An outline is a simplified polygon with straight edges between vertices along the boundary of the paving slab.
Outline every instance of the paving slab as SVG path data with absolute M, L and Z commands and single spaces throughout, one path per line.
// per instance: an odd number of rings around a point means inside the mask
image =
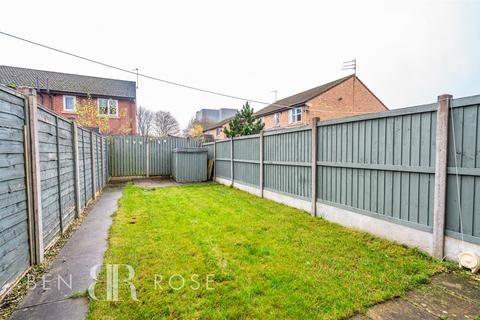
M 449 274 L 441 274 L 432 279 L 432 284 L 434 284 L 445 288 L 451 292 L 457 295 L 470 299 L 479 303 L 480 305 L 480 292 L 479 288 L 480 284 L 480 281 L 475 280 L 471 277 L 461 275 Z
M 80 320 L 85 319 L 88 309 L 88 302 L 86 298 L 78 298 L 76 299 L 62 300 L 25 308 L 17 310 L 12 318 L 17 320 L 48 319 L 57 319 Z
M 409 320 L 415 320 L 419 319 L 430 320 L 438 319 L 437 317 L 422 309 L 415 306 L 404 300 L 399 299 L 395 299 L 375 306 L 369 310 L 368 309 L 367 315 L 370 319 L 377 320 L 394 320 L 398 319 Z
M 146 178 L 144 179 L 135 179 L 131 182 L 135 185 L 146 188 L 152 188 L 163 187 L 176 186 L 187 185 L 184 183 L 179 183 L 173 180 L 165 178 Z
M 118 208 L 117 203 L 122 194 L 122 186 L 116 187 L 106 187 L 82 224 L 56 256 L 49 269 L 44 275 L 44 280 L 40 280 L 29 292 L 12 316 L 13 320 L 24 319 L 84 319 L 88 308 L 87 299 L 83 298 L 72 299 L 71 296 L 80 292 L 85 292 L 93 280 L 90 274 L 91 267 L 102 264 L 103 256 L 108 244 L 108 231 L 112 221 L 112 215 Z M 97 274 L 101 269 L 97 268 Z
M 439 286 L 430 285 L 419 290 L 415 290 L 408 294 L 405 299 L 414 304 L 421 307 L 430 313 L 435 315 L 440 318 L 457 319 L 475 319 L 480 313 L 480 307 L 479 302 L 475 303 L 475 302 L 453 294 L 447 290 L 437 287 Z
M 408 293 L 402 298 L 397 298 L 374 306 L 367 310 L 366 315 L 358 315 L 350 319 L 353 320 L 380 319 L 384 320 L 393 319 L 467 319 L 475 320 L 480 318 L 480 281 L 470 275 L 462 273 L 455 272 L 453 273 L 444 273 L 434 276 L 430 284 L 423 286 Z

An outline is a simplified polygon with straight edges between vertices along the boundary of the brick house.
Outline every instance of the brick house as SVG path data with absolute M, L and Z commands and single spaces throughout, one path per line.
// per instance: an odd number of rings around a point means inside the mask
M 308 125 L 313 117 L 318 117 L 322 120 L 327 120 L 353 116 L 367 113 L 384 111 L 388 109 L 366 86 L 356 75 L 350 75 L 322 85 L 282 99 L 256 112 L 255 114 L 257 118 L 261 118 L 265 125 L 265 130 L 272 130 L 280 128 L 287 128 Z M 218 139 L 226 138 L 222 129 L 227 125 L 230 119 L 227 119 L 205 129 L 203 134 L 212 136 Z
M 108 134 L 136 134 L 136 82 L 64 73 L 39 70 L 7 66 L 0 66 L 0 84 L 15 87 L 32 87 L 37 90 L 38 102 L 43 106 L 66 118 L 73 120 L 78 120 L 78 115 L 75 110 L 77 106 L 89 104 L 97 107 L 100 114 L 108 118 Z

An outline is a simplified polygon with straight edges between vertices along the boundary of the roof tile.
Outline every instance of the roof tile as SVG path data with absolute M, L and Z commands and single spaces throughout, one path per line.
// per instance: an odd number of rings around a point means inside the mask
M 132 81 L 128 81 L 65 73 L 47 71 L 0 65 L 0 83 L 7 85 L 14 82 L 16 86 L 28 86 L 41 89 L 49 89 L 53 91 L 58 91 L 104 96 L 131 98 L 136 99 L 136 83 Z

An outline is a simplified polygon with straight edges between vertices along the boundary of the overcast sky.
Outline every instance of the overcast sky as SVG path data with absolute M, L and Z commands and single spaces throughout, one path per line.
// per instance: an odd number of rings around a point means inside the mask
M 354 58 L 358 60 L 358 75 L 373 92 L 391 109 L 432 102 L 441 93 L 451 93 L 456 97 L 480 94 L 480 1 L 288 1 L 141 1 L 25 1 L 2 1 L 0 30 L 128 69 L 140 68 L 140 72 L 177 82 L 256 100 L 274 102 L 273 90 L 277 90 L 279 99 L 349 74 L 340 70 L 342 62 Z M 133 76 L 42 49 L 0 35 L 0 64 L 130 80 L 136 80 Z M 140 78 L 137 104 L 156 110 L 169 110 L 183 127 L 199 108 L 241 107 L 244 102 L 191 91 Z M 252 104 L 258 110 L 262 105 Z

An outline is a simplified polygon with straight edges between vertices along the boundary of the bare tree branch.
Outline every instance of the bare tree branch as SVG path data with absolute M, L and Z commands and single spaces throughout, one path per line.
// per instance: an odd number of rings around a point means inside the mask
M 137 110 L 137 123 L 138 133 L 143 136 L 148 136 L 152 134 L 153 134 L 153 125 L 154 113 L 150 110 L 144 107 L 140 106 Z
M 153 123 L 154 127 L 153 130 L 156 136 L 160 136 L 161 137 L 171 135 L 178 135 L 180 131 L 180 126 L 178 122 L 169 112 L 163 111 L 156 111 L 153 118 Z

